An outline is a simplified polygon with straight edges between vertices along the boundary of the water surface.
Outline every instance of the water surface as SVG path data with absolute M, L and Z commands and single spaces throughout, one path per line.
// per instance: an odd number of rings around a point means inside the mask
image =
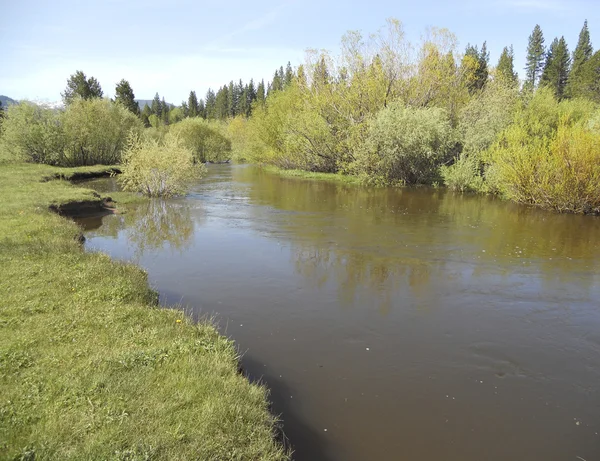
M 278 177 L 247 166 L 209 166 L 209 175 L 185 198 L 145 203 L 123 215 L 113 215 L 86 222 L 87 249 L 138 263 L 148 271 L 150 282 L 160 292 L 162 304 L 182 303 L 195 315 L 216 314 L 223 331 L 235 340 L 243 354 L 243 365 L 253 379 L 262 379 L 271 388 L 274 411 L 281 415 L 298 460 L 362 461 L 367 460 L 495 461 L 518 460 L 600 460 L 600 218 L 553 214 L 484 197 L 456 194 L 434 189 L 375 189 Z

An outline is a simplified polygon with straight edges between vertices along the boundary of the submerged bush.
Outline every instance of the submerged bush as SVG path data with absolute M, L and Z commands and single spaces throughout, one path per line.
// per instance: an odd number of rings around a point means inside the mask
M 6 160 L 19 161 L 24 161 L 57 165 L 61 164 L 64 147 L 64 134 L 60 119 L 60 112 L 28 102 L 21 103 L 9 106 L 6 110 L 2 126 L 2 150 L 5 151 Z
M 123 155 L 122 173 L 118 178 L 124 189 L 130 191 L 139 192 L 152 197 L 180 195 L 185 193 L 190 182 L 201 177 L 206 172 L 206 167 L 195 162 L 192 150 L 185 146 L 177 136 L 170 133 L 165 136 L 163 143 L 151 139 L 143 140 L 138 136 L 132 134 L 129 139 L 127 148 Z
M 231 159 L 231 141 L 224 136 L 214 127 L 208 122 L 200 118 L 188 118 L 171 126 L 169 131 L 180 139 L 181 143 L 192 151 L 195 159 L 200 162 L 219 162 Z
M 121 105 L 114 103 L 107 99 L 94 98 L 90 100 L 78 99 L 71 103 L 62 115 L 61 119 L 65 138 L 65 148 L 63 158 L 61 162 L 61 166 L 78 166 L 100 164 L 113 164 L 120 163 L 123 150 L 126 146 L 128 137 L 131 131 L 138 135 L 142 130 L 144 126 L 139 118 Z
M 351 167 L 353 171 L 360 175 L 366 176 L 367 180 L 384 183 L 429 184 L 437 179 L 439 166 L 449 160 L 455 152 L 456 142 L 455 133 L 450 124 L 446 111 L 438 108 L 417 109 L 404 107 L 399 104 L 394 104 L 379 112 L 370 124 L 366 144 Z

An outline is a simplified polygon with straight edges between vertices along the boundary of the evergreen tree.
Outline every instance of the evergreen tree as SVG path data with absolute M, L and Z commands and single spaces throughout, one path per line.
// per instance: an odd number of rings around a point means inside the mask
M 514 54 L 512 44 L 510 48 L 506 47 L 502 51 L 497 67 L 497 77 L 506 83 L 512 86 L 518 85 L 518 74 L 514 70 Z
M 229 90 L 228 86 L 223 86 L 217 93 L 215 97 L 215 106 L 214 115 L 216 119 L 224 120 L 228 117 L 229 111 Z
M 198 100 L 195 91 L 190 91 L 190 93 L 188 99 L 188 116 L 191 117 L 197 117 L 199 114 L 199 109 Z
M 313 77 L 313 85 L 322 86 L 326 85 L 330 83 L 330 74 L 328 70 L 327 63 L 324 56 L 322 56 L 315 66 Z M 380 62 L 380 57 L 375 58 Z
M 466 81 L 466 85 L 470 93 L 473 93 L 482 89 L 487 82 L 489 74 L 488 66 L 489 64 L 489 54 L 487 51 L 487 45 L 485 41 L 480 52 L 477 46 L 467 45 L 461 66 L 464 77 Z
M 170 105 L 166 103 L 164 98 L 163 96 L 161 103 L 162 112 L 161 113 L 161 119 L 164 124 L 167 125 L 169 124 L 169 113 L 171 109 Z
M 189 113 L 189 107 L 187 102 L 186 101 L 182 101 L 181 106 L 184 118 L 190 116 Z
M 286 87 L 288 86 L 292 83 L 294 75 L 292 67 L 290 62 L 288 61 L 285 72 L 284 83 Z
M 569 72 L 570 58 L 567 45 L 563 36 L 559 41 L 558 37 L 554 39 L 548 51 L 544 68 L 539 84 L 552 88 L 556 96 L 559 100 L 564 98 Z
M 257 87 L 256 94 L 256 100 L 257 100 L 259 104 L 264 105 L 266 97 L 265 86 L 264 80 L 261 80 Z
M 151 110 L 152 114 L 156 115 L 160 120 L 161 118 L 163 109 L 161 101 L 158 93 L 156 93 L 151 105 Z
M 586 64 L 592 56 L 593 52 L 588 26 L 587 19 L 579 35 L 578 43 L 573 53 L 572 68 L 570 73 L 566 91 L 567 95 L 571 97 L 581 96 L 586 90 L 590 82 L 586 81 L 586 71 L 585 73 Z
M 203 117 L 201 118 L 206 119 L 207 118 L 205 104 L 203 99 L 200 99 L 198 103 L 198 116 Z
M 526 64 L 526 83 L 528 87 L 532 89 L 536 87 L 539 81 L 544 65 L 545 54 L 543 33 L 539 25 L 536 25 L 532 33 L 529 38 L 527 51 Z
M 216 96 L 213 90 L 209 89 L 206 94 L 205 107 L 205 119 L 216 119 Z
M 79 97 L 83 99 L 101 98 L 103 96 L 103 92 L 99 83 L 94 77 L 87 78 L 85 74 L 81 71 L 76 71 L 76 73 L 71 75 L 67 82 L 67 87 L 62 95 L 63 101 L 66 105 L 70 104 L 75 98 Z
M 115 101 L 122 104 L 123 106 L 136 115 L 140 115 L 140 109 L 138 104 L 135 100 L 135 96 L 131 87 L 128 81 L 123 79 L 116 85 L 115 94 Z
M 237 87 L 231 80 L 227 88 L 227 110 L 225 118 L 230 117 L 234 117 L 236 113 L 237 97 L 236 93 Z
M 146 128 L 151 126 L 149 119 L 149 117 L 154 114 L 153 113 L 150 105 L 146 104 L 142 110 L 141 113 L 140 117 Z

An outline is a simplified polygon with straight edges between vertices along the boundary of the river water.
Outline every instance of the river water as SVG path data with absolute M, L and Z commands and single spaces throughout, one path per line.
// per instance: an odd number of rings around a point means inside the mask
M 242 364 L 252 379 L 261 379 L 270 387 L 274 413 L 281 414 L 283 429 L 295 451 L 295 460 L 353 461 L 386 460 L 476 461 L 539 460 L 598 461 L 600 452 L 600 217 L 559 215 L 480 196 L 462 195 L 434 189 L 377 189 L 280 177 L 249 166 L 209 166 L 209 173 L 186 198 L 145 203 L 127 213 L 83 220 L 87 250 L 105 252 L 118 259 L 132 261 L 145 268 L 164 305 L 182 304 L 193 316 L 215 315 L 223 332 L 235 340 L 243 356 Z

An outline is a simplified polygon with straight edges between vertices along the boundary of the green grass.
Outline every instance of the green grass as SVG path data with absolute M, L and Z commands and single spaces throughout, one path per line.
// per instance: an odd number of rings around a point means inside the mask
M 0 210 L 0 395 L 0 459 L 171 460 L 287 460 L 290 456 L 276 440 L 276 421 L 269 411 L 267 389 L 249 382 L 238 371 L 238 357 L 234 344 L 219 334 L 208 321 L 195 324 L 180 311 L 160 309 L 156 304 L 156 294 L 148 287 L 146 274 L 137 266 L 114 262 L 107 255 L 84 252 L 76 240 L 81 230 L 72 222 L 49 211 L 49 207 L 78 202 L 99 203 L 103 200 L 96 192 L 73 186 L 65 180 L 43 180 L 58 176 L 71 177 L 74 171 L 87 171 L 91 169 L 67 170 L 38 165 L 2 165 L 0 169 L 0 192 L 4 202 Z
M 358 177 L 336 173 L 328 173 L 312 172 L 294 169 L 289 170 L 283 169 L 273 166 L 263 166 L 264 170 L 273 173 L 278 174 L 282 176 L 303 179 L 312 180 L 329 181 L 340 182 L 350 184 L 360 185 L 361 181 Z

